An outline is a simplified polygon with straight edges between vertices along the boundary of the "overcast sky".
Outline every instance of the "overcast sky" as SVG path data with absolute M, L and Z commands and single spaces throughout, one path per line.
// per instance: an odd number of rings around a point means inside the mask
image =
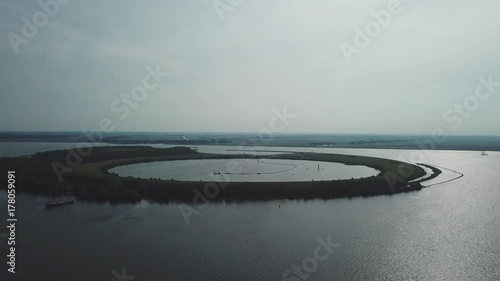
M 257 132 L 269 126 L 275 108 L 296 115 L 283 132 L 413 134 L 429 134 L 436 128 L 442 128 L 449 134 L 500 134 L 500 86 L 490 97 L 479 101 L 478 110 L 467 112 L 468 119 L 451 112 L 447 115 L 455 121 L 444 121 L 443 114 L 468 98 L 472 105 L 474 92 L 479 83 L 478 77 L 492 75 L 494 81 L 500 81 L 500 17 L 500 1 L 428 0 L 401 1 L 398 14 L 392 14 L 390 22 L 373 37 L 368 46 L 361 48 L 347 60 L 340 47 L 343 42 L 355 46 L 355 27 L 362 29 L 373 19 L 372 13 L 387 9 L 387 0 L 243 0 L 229 11 L 217 10 L 212 0 L 107 0 L 71 0 L 56 11 L 31 39 L 23 36 L 23 16 L 33 23 L 33 15 L 42 10 L 37 1 L 0 0 L 0 53 L 1 73 L 0 130 L 84 130 L 97 129 L 102 118 L 110 118 L 118 131 L 180 131 Z M 142 85 L 148 66 L 154 69 L 158 66 L 170 74 L 124 117 L 124 111 L 112 110 L 113 101 L 131 93 L 134 87 Z M 220 0 L 220 3 L 239 3 L 235 0 Z

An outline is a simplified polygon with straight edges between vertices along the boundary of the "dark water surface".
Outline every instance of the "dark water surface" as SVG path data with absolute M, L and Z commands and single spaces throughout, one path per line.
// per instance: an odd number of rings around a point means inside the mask
M 17 202 L 18 226 L 17 280 L 113 280 L 113 270 L 119 272 L 123 269 L 137 280 L 282 280 L 283 273 L 314 254 L 319 239 L 327 240 L 328 235 L 336 246 L 326 260 L 317 262 L 316 268 L 307 274 L 307 280 L 500 280 L 500 153 L 490 153 L 485 158 L 477 152 L 451 151 L 428 151 L 421 162 L 442 166 L 466 174 L 463 178 L 416 192 L 391 196 L 334 200 L 253 202 L 241 203 L 212 203 L 191 217 L 188 225 L 184 219 L 177 204 L 164 205 L 146 202 L 129 205 L 115 205 L 78 202 L 74 205 L 50 210 L 43 209 L 46 198 L 20 195 Z M 409 161 L 411 150 L 358 150 L 340 150 L 346 153 L 390 158 Z M 6 213 L 6 192 L 1 192 L 0 197 L 3 206 L 0 215 L 3 226 Z M 0 243 L 2 265 L 5 264 L 6 242 Z M 446 172 L 441 179 L 452 178 L 454 172 Z

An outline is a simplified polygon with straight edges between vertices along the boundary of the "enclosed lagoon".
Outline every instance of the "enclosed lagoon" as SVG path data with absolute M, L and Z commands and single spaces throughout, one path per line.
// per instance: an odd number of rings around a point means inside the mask
M 195 160 L 182 160 L 141 163 L 114 167 L 108 171 L 123 177 L 131 177 L 147 179 L 154 178 L 165 180 L 192 181 L 220 181 L 243 182 L 281 182 L 304 181 L 322 181 L 364 178 L 378 175 L 380 171 L 369 167 L 357 165 L 347 165 L 339 163 L 315 161 L 275 159 L 200 159 Z

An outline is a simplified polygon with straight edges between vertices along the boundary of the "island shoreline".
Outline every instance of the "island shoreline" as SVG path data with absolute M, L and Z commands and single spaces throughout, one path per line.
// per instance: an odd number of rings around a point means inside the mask
M 206 194 L 207 186 L 215 184 L 219 189 L 216 196 L 210 196 L 209 201 L 252 201 L 289 199 L 294 200 L 327 199 L 363 197 L 394 194 L 421 190 L 423 187 L 420 182 L 430 179 L 427 177 L 414 183 L 410 181 L 424 177 L 427 173 L 419 166 L 394 160 L 372 157 L 337 154 L 307 153 L 302 152 L 273 155 L 225 154 L 212 154 L 200 153 L 187 147 L 157 148 L 138 146 L 112 146 L 108 147 L 95 147 L 90 155 L 83 158 L 82 163 L 64 175 L 64 181 L 74 188 L 76 197 L 81 200 L 91 201 L 130 202 L 146 199 L 159 202 L 191 202 L 195 204 L 205 202 L 196 198 L 198 193 Z M 360 165 L 370 167 L 381 172 L 376 176 L 348 180 L 280 182 L 212 182 L 206 181 L 198 182 L 120 177 L 107 172 L 113 167 L 146 162 L 197 159 L 238 159 L 237 158 L 303 160 L 341 163 L 347 165 Z M 27 175 L 24 179 L 19 191 L 46 195 L 51 185 L 58 185 L 54 172 L 46 168 L 56 161 L 64 161 L 66 155 L 71 149 L 38 153 L 29 158 L 0 158 L 0 167 L 11 169 L 15 168 Z M 433 166 L 434 175 L 439 170 Z M 400 171 L 406 169 L 406 174 Z

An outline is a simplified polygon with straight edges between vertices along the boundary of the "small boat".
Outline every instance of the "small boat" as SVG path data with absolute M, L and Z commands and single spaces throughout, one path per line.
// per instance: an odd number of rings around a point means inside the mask
M 486 152 L 484 150 L 481 155 L 483 156 L 487 156 L 489 154 L 484 153 Z
M 45 204 L 46 208 L 50 208 L 58 206 L 66 205 L 70 204 L 74 204 L 76 200 L 74 197 L 70 197 L 72 198 L 67 198 L 54 201 L 50 202 L 49 202 Z
M 61 197 L 58 197 L 57 199 L 53 199 L 52 196 L 52 187 L 50 190 L 50 201 L 45 204 L 45 208 L 50 208 L 60 206 L 71 204 L 74 204 L 76 200 L 74 196 L 66 194 L 66 197 L 64 194 L 64 186 L 65 185 L 61 184 Z M 72 189 L 70 187 L 68 193 L 72 193 Z M 57 193 L 58 189 L 56 185 L 56 196 L 57 198 Z

